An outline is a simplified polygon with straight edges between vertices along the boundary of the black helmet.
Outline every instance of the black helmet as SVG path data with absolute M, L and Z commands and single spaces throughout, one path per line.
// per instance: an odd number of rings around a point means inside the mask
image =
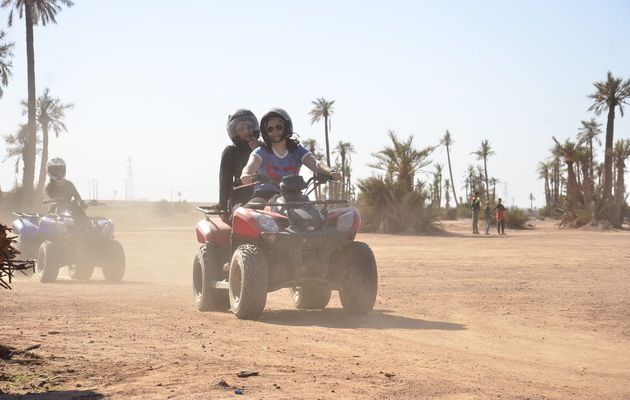
M 227 131 L 230 138 L 235 145 L 242 141 L 238 134 L 237 127 L 239 123 L 244 122 L 248 122 L 252 125 L 253 131 L 253 135 L 257 140 L 260 135 L 260 129 L 258 121 L 256 117 L 250 110 L 244 109 L 237 109 L 233 114 L 229 115 L 226 125 Z
M 56 182 L 60 182 L 64 180 L 66 173 L 66 164 L 64 160 L 60 158 L 54 158 L 49 160 L 47 164 L 47 173 L 50 178 Z
M 266 131 L 266 125 L 269 119 L 274 118 L 278 118 L 284 122 L 284 136 L 289 139 L 293 134 L 293 126 L 292 121 L 288 113 L 284 110 L 280 108 L 271 108 L 261 119 L 261 123 L 263 140 L 267 145 L 271 145 L 271 141 Z

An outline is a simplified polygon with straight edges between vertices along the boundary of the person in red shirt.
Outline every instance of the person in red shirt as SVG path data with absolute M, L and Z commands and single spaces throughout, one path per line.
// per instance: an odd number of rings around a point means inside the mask
M 497 229 L 499 234 L 505 235 L 505 230 L 506 208 L 503 206 L 501 197 L 498 200 L 498 204 L 495 206 L 494 211 L 496 211 Z

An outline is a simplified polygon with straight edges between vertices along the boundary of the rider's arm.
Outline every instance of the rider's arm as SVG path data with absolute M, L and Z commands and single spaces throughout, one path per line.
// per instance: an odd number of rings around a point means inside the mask
M 252 175 L 256 173 L 257 170 L 261 167 L 262 163 L 262 158 L 258 155 L 252 152 L 249 157 L 248 161 L 246 165 L 243 169 L 241 177 L 241 180 L 244 185 L 251 183 L 252 179 Z
M 322 161 L 315 158 L 312 153 L 308 153 L 303 157 L 302 163 L 307 167 L 314 172 L 330 174 L 334 170 L 329 167 Z
M 71 184 L 72 191 L 72 195 L 77 202 L 81 202 L 82 200 L 82 199 L 78 191 L 75 186 L 72 182 L 70 182 Z
M 322 161 L 317 159 L 310 153 L 305 154 L 302 160 L 303 165 L 304 165 L 314 172 L 327 174 L 331 176 L 333 180 L 340 180 L 342 175 L 338 172 L 336 172 L 325 163 Z

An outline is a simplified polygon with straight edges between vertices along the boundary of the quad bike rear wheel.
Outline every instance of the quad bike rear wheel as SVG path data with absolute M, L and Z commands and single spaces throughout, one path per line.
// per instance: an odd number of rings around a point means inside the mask
M 290 288 L 290 293 L 294 306 L 298 309 L 310 310 L 323 309 L 328 305 L 332 292 L 331 289 L 311 286 L 299 286 Z
M 95 266 L 85 263 L 81 263 L 75 264 L 68 265 L 68 274 L 71 279 L 85 281 L 90 280 L 94 272 Z
M 229 274 L 229 297 L 231 309 L 238 319 L 257 319 L 262 313 L 265 307 L 268 287 L 268 271 L 266 261 L 263 253 L 259 248 L 254 245 L 242 245 L 237 248 L 232 257 Z
M 367 244 L 360 242 L 352 242 L 342 249 L 338 259 L 339 267 L 344 269 L 344 274 L 339 291 L 339 295 L 341 303 L 345 311 L 351 314 L 365 314 L 372 311 L 377 296 L 378 279 L 377 268 L 373 252 Z
M 120 282 L 125 274 L 126 266 L 126 262 L 124 250 L 120 242 L 116 240 L 111 240 L 104 248 L 104 253 L 103 251 L 101 266 L 103 274 L 106 280 L 112 282 Z
M 58 248 L 50 241 L 45 241 L 40 244 L 36 262 L 36 274 L 40 282 L 45 283 L 54 282 L 57 278 L 60 267 L 60 253 Z
M 213 281 L 218 281 L 220 277 L 219 264 L 220 264 L 217 250 L 215 244 L 209 243 L 200 249 L 200 253 L 196 255 L 193 264 L 193 291 L 196 307 L 201 311 L 224 311 L 230 308 L 229 296 L 228 291 L 224 289 L 218 289 L 213 287 Z

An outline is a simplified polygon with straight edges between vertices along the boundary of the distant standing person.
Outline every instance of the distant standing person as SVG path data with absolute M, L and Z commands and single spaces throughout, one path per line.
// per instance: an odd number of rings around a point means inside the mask
M 505 227 L 506 209 L 502 203 L 502 199 L 500 197 L 498 200 L 498 204 L 495 206 L 494 211 L 496 211 L 497 226 L 498 234 L 503 235 L 505 235 Z
M 491 224 L 492 213 L 492 209 L 490 203 L 491 202 L 486 202 L 486 207 L 484 211 L 484 215 L 486 224 L 486 230 L 485 234 L 487 235 L 491 234 L 489 232 Z
M 473 198 L 471 202 L 472 214 L 472 220 L 473 234 L 479 234 L 478 225 L 479 216 L 480 210 L 480 202 L 479 193 L 480 192 L 476 191 Z

